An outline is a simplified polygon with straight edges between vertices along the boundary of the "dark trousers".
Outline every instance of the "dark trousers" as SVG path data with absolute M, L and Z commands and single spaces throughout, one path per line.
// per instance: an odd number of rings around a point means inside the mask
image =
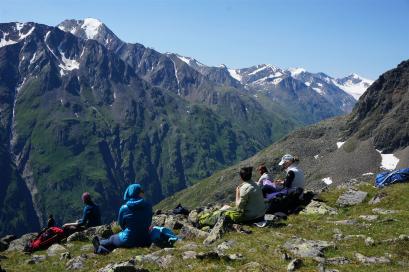
M 115 249 L 121 247 L 125 247 L 124 243 L 121 241 L 118 234 L 116 234 L 111 236 L 110 237 L 110 238 L 104 240 L 100 240 L 100 245 L 98 248 L 96 253 L 99 254 L 105 254 L 109 253 Z
M 279 189 L 273 186 L 269 185 L 263 185 L 262 188 L 263 197 L 266 198 L 268 194 L 270 194 L 281 191 L 282 189 L 283 188 L 279 188 Z

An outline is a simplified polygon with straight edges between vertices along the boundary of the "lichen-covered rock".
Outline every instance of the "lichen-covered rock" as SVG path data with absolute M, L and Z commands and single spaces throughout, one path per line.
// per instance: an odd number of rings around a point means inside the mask
M 283 247 L 289 251 L 293 254 L 299 257 L 322 257 L 323 255 L 323 251 L 328 248 L 332 247 L 333 249 L 336 245 L 332 242 L 323 241 L 319 240 L 315 241 L 316 240 L 308 240 L 300 238 L 294 238 L 284 243 Z
M 342 207 L 356 205 L 362 203 L 365 199 L 368 193 L 366 192 L 361 191 L 352 189 L 349 189 L 340 196 L 337 201 L 337 204 Z
M 366 265 L 383 264 L 387 264 L 391 263 L 391 260 L 388 258 L 383 256 L 377 257 L 368 257 L 363 255 L 359 253 L 355 253 L 355 258 L 360 262 Z
M 227 240 L 229 241 L 225 241 L 220 244 L 216 247 L 216 251 L 220 253 L 225 251 L 231 248 L 235 243 L 235 241 L 231 240 Z
M 194 227 L 188 225 L 184 225 L 180 230 L 179 234 L 178 236 L 183 239 L 187 239 L 202 238 L 204 239 L 208 237 L 209 235 L 209 233 L 198 229 Z
M 86 261 L 87 257 L 86 255 L 82 255 L 73 258 L 66 263 L 66 269 L 69 270 L 80 270 L 84 268 L 84 262 Z
M 85 234 L 84 232 L 77 232 L 75 233 L 74 233 L 69 236 L 68 235 L 67 242 L 69 242 L 70 243 L 76 241 L 86 242 L 90 240 L 89 239 Z
M 351 262 L 348 258 L 341 256 L 343 257 L 335 257 L 326 259 L 325 262 L 326 264 L 337 265 L 343 265 L 351 263 Z
M 213 243 L 217 240 L 221 238 L 222 236 L 226 231 L 227 227 L 227 223 L 225 219 L 225 216 L 221 216 L 218 220 L 216 224 L 213 228 L 208 237 L 204 240 L 203 244 L 206 245 L 212 244 Z
M 338 214 L 338 213 L 337 209 L 333 208 L 322 202 L 312 200 L 305 208 L 301 213 L 306 214 L 319 214 L 323 215 L 327 214 L 334 215 Z
M 28 242 L 34 239 L 37 235 L 37 233 L 30 233 L 24 235 L 19 238 L 12 241 L 11 241 L 7 250 L 8 251 L 23 251 Z
M 389 210 L 381 208 L 375 208 L 371 210 L 373 211 L 372 212 L 377 214 L 384 215 L 395 214 L 399 213 L 399 211 L 393 210 Z
M 53 256 L 60 255 L 60 254 L 68 251 L 65 247 L 59 244 L 52 244 L 47 250 L 47 255 L 49 256 Z
M 196 259 L 197 253 L 194 251 L 187 251 L 183 252 L 182 256 L 183 260 L 190 259 Z
M 46 256 L 44 255 L 32 255 L 31 258 L 26 261 L 27 264 L 37 264 L 46 260 Z
M 371 221 L 375 221 L 380 217 L 377 215 L 360 215 L 359 218 L 366 221 L 373 222 Z

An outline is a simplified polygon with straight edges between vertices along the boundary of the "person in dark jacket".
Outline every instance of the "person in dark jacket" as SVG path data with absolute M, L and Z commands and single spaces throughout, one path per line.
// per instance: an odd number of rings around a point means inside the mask
M 151 242 L 149 231 L 152 221 L 152 217 L 153 213 L 151 204 L 143 198 L 144 193 L 140 184 L 133 184 L 128 186 L 124 194 L 124 198 L 125 204 L 121 206 L 117 220 L 122 230 L 120 233 L 113 235 L 108 239 L 104 240 L 100 240 L 96 235 L 93 239 L 93 244 L 95 253 L 100 254 L 105 254 L 110 252 L 116 248 L 123 247 L 123 248 L 140 247 L 145 247 L 150 246 Z
M 93 227 L 101 225 L 101 220 L 99 207 L 93 202 L 89 193 L 88 192 L 84 192 L 82 196 L 82 200 L 85 205 L 83 212 L 82 218 L 78 220 L 74 223 L 67 223 L 63 225 L 63 228 L 69 232 L 73 233 L 74 232 L 78 231 L 91 227 Z

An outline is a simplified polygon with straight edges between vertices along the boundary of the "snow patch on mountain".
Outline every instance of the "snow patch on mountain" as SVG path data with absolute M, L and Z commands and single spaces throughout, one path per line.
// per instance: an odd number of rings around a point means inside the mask
M 302 73 L 306 72 L 306 70 L 305 69 L 300 67 L 295 67 L 297 68 L 290 68 L 286 70 L 289 72 L 290 72 L 291 76 L 296 76 Z
M 232 69 L 228 69 L 228 71 L 231 77 L 235 79 L 240 82 L 241 82 L 242 78 L 242 76 L 236 71 L 238 70 Z
M 35 28 L 34 26 L 29 30 L 25 33 L 22 33 L 21 31 L 24 27 L 27 24 L 21 23 L 16 23 L 15 28 L 19 33 L 18 34 L 19 38 L 16 40 L 14 40 L 9 37 L 7 37 L 11 34 L 4 32 L 2 32 L 2 37 L 0 40 L 0 47 L 15 44 L 24 39 L 30 35 L 31 35 Z
M 392 154 L 383 154 L 381 150 L 376 150 L 381 156 L 382 160 L 380 168 L 391 171 L 396 169 L 397 164 L 399 163 L 399 159 Z
M 102 22 L 96 19 L 92 18 L 86 18 L 85 17 L 84 22 L 81 27 L 85 32 L 88 39 L 93 39 L 98 33 L 99 28 L 102 26 Z

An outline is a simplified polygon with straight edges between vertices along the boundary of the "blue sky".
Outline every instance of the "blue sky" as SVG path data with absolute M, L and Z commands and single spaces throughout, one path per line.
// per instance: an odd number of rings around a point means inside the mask
M 303 67 L 312 72 L 325 72 L 333 76 L 342 76 L 355 72 L 365 77 L 375 79 L 383 72 L 394 67 L 402 61 L 409 58 L 409 0 L 283 0 L 279 1 L 235 0 L 186 0 L 162 1 L 148 0 L 144 1 L 130 0 L 71 0 L 67 1 L 53 0 L 26 1 L 18 0 L 0 0 L 0 22 L 22 21 L 33 21 L 50 25 L 55 25 L 65 19 L 79 19 L 91 17 L 100 19 L 124 41 L 141 43 L 162 52 L 173 52 L 193 57 L 206 64 L 215 66 L 223 63 L 230 67 L 241 68 L 263 63 L 270 63 L 283 68 L 292 67 Z

